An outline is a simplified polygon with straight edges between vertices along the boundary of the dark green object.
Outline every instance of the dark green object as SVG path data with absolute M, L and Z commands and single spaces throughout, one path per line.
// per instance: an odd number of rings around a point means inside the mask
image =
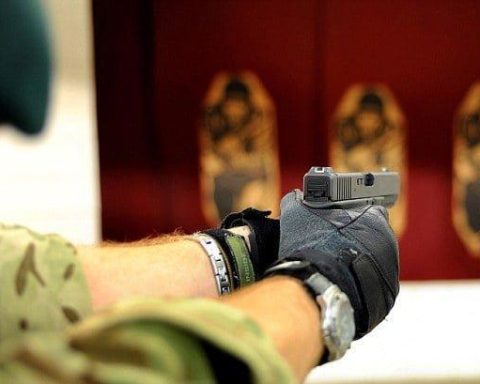
M 225 240 L 230 249 L 232 257 L 231 261 L 233 261 L 235 269 L 238 275 L 240 288 L 246 286 L 255 282 L 255 274 L 253 266 L 250 257 L 248 249 L 242 237 L 234 235 L 225 236 Z
M 48 33 L 42 9 L 38 0 L 0 0 L 0 123 L 10 123 L 26 133 L 33 134 L 40 132 L 44 126 L 50 90 L 51 72 L 51 65 L 50 46 L 48 40 Z

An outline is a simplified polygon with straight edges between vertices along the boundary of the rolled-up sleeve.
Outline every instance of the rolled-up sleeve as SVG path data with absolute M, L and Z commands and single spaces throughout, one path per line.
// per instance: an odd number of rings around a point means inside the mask
M 291 371 L 256 324 L 242 313 L 213 300 L 199 299 L 171 300 L 173 301 L 146 299 L 123 303 L 90 317 L 61 334 L 42 334 L 32 335 L 21 341 L 9 343 L 0 355 L 0 382 L 28 377 L 40 375 L 45 382 L 55 382 L 138 383 L 206 383 L 223 381 L 219 378 L 231 381 L 258 383 L 294 383 Z

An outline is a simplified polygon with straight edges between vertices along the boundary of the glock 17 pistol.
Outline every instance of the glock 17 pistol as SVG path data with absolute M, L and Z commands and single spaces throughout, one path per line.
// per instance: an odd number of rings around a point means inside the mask
M 396 201 L 398 197 L 400 189 L 400 181 L 398 173 L 385 170 L 378 172 L 365 172 L 367 173 L 356 172 L 337 173 L 331 167 L 312 167 L 305 175 L 303 181 L 303 203 L 313 208 L 351 208 L 366 205 L 381 205 L 387 207 L 392 206 Z

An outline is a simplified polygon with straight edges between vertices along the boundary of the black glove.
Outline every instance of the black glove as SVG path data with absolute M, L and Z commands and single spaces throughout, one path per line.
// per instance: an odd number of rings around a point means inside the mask
M 250 246 L 249 257 L 253 267 L 255 275 L 255 281 L 259 280 L 267 268 L 278 259 L 278 252 L 280 232 L 279 220 L 268 218 L 270 211 L 260 211 L 253 208 L 248 208 L 240 212 L 235 212 L 226 216 L 218 229 L 210 229 L 202 232 L 213 237 L 224 250 L 228 258 L 235 259 L 234 255 L 231 254 L 233 250 L 225 243 L 225 236 L 232 236 L 228 229 L 240 226 L 248 226 L 250 230 L 249 240 Z M 235 263 L 232 259 L 231 265 L 235 265 Z
M 303 204 L 301 192 L 297 190 L 286 195 L 281 202 L 279 261 L 277 265 L 285 260 L 306 260 L 319 272 L 340 288 L 349 298 L 354 310 L 356 330 L 355 338 L 358 339 L 370 331 L 383 320 L 393 306 L 399 291 L 399 270 L 397 241 L 388 222 L 388 214 L 385 208 L 378 206 L 369 206 L 347 210 L 338 208 L 322 209 L 313 209 Z M 306 276 L 296 276 L 302 280 Z

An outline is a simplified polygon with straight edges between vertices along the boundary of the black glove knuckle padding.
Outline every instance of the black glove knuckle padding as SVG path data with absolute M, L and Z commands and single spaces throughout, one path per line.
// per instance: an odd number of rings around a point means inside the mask
M 357 328 L 356 338 L 362 337 L 382 321 L 392 308 L 399 291 L 398 273 L 399 273 L 397 241 L 388 222 L 388 213 L 384 207 L 372 206 L 346 210 L 342 209 L 312 209 L 302 204 L 301 197 L 297 192 L 286 195 L 282 202 L 280 253 L 281 258 L 291 255 L 311 261 L 317 269 L 341 288 L 349 297 L 355 312 L 355 320 Z

